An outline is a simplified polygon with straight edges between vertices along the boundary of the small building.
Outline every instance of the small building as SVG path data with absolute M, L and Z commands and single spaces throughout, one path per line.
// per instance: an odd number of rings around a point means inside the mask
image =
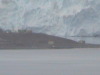
M 79 40 L 78 42 L 82 44 L 85 44 L 85 40 Z
M 49 46 L 50 45 L 53 45 L 54 43 L 54 41 L 48 41 Z
M 19 33 L 32 33 L 32 30 L 31 30 L 21 29 L 23 30 L 18 30 Z
M 50 47 L 54 48 L 55 47 L 54 43 L 55 45 L 55 42 L 50 40 L 49 42 L 48 40 L 48 45 L 50 45 Z

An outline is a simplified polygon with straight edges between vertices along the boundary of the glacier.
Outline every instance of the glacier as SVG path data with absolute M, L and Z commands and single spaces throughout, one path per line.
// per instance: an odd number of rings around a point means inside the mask
M 85 49 L 54 49 L 50 50 L 50 49 L 43 50 L 45 49 L 36 49 L 28 50 L 30 49 L 22 50 L 0 50 L 0 75 L 99 75 L 100 73 L 100 49 L 94 48 L 96 49 L 92 48 L 94 49 L 88 48 L 90 49 L 85 48 Z
M 72 36 L 96 36 L 100 35 L 100 20 L 99 22 L 100 16 L 100 1 L 98 0 L 0 0 L 0 27 L 6 30 L 8 29 L 12 30 L 25 29 L 30 29 L 34 32 L 39 33 L 43 33 L 47 34 L 52 35 L 63 37 Z

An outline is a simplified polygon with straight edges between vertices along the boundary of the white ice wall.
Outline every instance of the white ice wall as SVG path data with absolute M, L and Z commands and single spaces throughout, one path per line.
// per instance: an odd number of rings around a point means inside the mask
M 99 33 L 100 31 L 100 21 L 99 23 L 100 15 L 100 1 L 96 0 L 0 0 L 0 27 L 4 28 L 5 29 L 14 29 L 16 30 L 20 28 L 30 28 L 30 26 L 32 30 L 36 32 L 40 32 L 63 37 L 68 36 L 87 36 L 95 34 L 100 35 Z

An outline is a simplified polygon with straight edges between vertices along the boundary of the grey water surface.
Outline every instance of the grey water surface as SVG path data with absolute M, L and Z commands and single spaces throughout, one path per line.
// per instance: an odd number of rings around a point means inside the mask
M 39 49 L 41 50 L 36 49 L 38 50 L 0 50 L 0 75 L 100 75 L 100 49 L 63 49 L 51 50 L 47 49 L 49 50 L 45 50 Z

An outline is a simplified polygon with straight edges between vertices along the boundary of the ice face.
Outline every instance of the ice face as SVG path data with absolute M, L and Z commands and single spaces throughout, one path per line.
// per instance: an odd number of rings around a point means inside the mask
M 100 32 L 100 28 L 99 24 L 100 24 L 99 20 L 100 16 L 99 17 L 100 13 L 100 1 L 96 0 L 59 0 L 61 1 L 57 0 L 0 0 L 0 27 L 4 29 L 18 30 L 20 28 L 30 28 L 35 32 L 45 33 L 47 34 L 59 36 L 63 37 L 70 36 L 91 36 L 95 34 L 96 33 Z M 98 35 L 100 35 L 99 33 Z

